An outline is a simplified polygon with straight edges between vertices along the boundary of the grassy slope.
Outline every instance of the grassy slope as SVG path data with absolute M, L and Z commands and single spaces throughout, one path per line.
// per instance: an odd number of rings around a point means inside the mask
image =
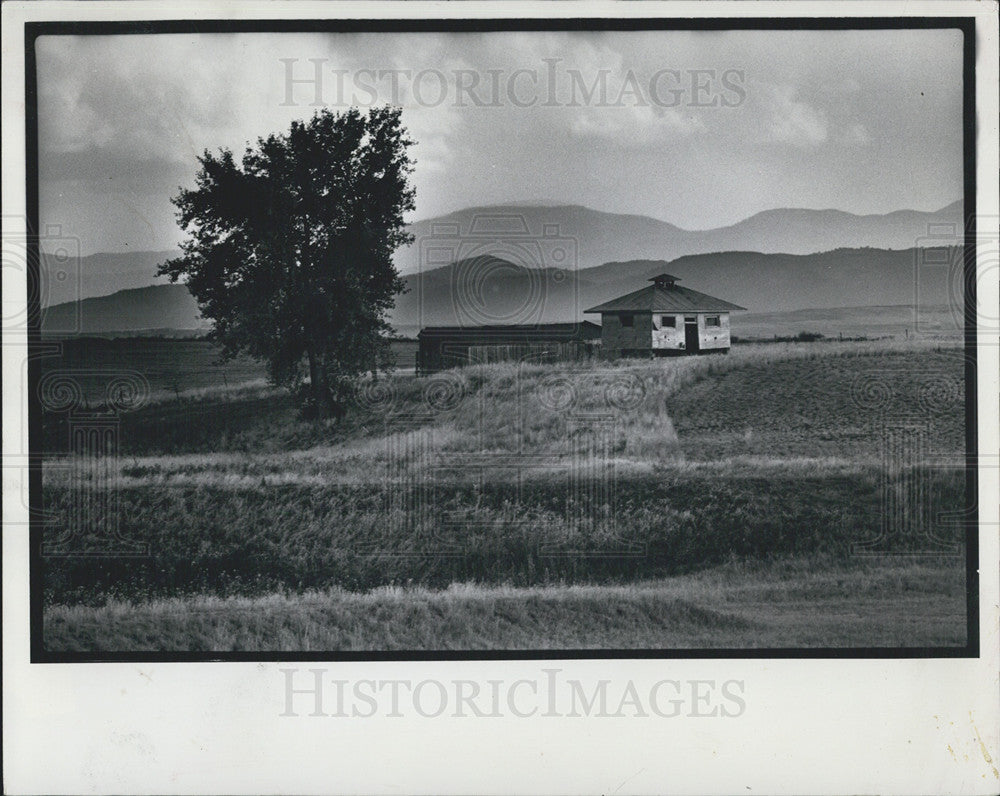
M 132 603 L 114 602 L 104 607 L 58 606 L 45 613 L 45 638 L 50 649 L 63 650 L 302 650 L 531 649 L 625 648 L 640 649 L 869 646 L 873 647 L 962 645 L 965 641 L 963 572 L 960 563 L 899 559 L 844 562 L 811 558 L 747 564 L 734 562 L 695 574 L 625 586 L 480 587 L 456 585 L 444 591 L 391 587 L 364 593 L 337 591 L 299 595 L 278 594 L 256 599 L 203 597 Z
M 227 402 L 253 395 L 274 395 L 278 390 L 266 390 L 267 374 L 263 364 L 245 356 L 223 361 L 220 348 L 216 344 L 204 339 L 141 337 L 54 337 L 50 340 L 60 343 L 61 350 L 39 360 L 42 374 L 69 370 L 80 387 L 84 406 L 92 407 L 104 401 L 109 380 L 122 371 L 138 374 L 145 379 L 150 403 L 182 405 L 213 398 Z M 415 341 L 393 341 L 391 345 L 397 368 L 413 371 L 417 345 Z
M 51 607 L 46 635 L 52 643 L 88 645 L 101 622 L 113 620 L 125 643 L 142 645 L 140 630 L 171 623 L 157 599 L 188 595 L 190 639 L 162 630 L 163 645 L 251 645 L 276 645 L 393 646 L 392 638 L 372 625 L 353 633 L 329 617 L 327 641 L 315 642 L 310 611 L 355 622 L 355 596 L 309 597 L 306 614 L 295 613 L 296 598 L 275 598 L 273 623 L 242 640 L 230 623 L 249 614 L 213 603 L 212 615 L 230 629 L 203 638 L 197 606 L 220 597 L 412 583 L 438 587 L 458 582 L 516 586 L 637 582 L 717 566 L 729 556 L 795 556 L 825 570 L 832 555 L 844 565 L 852 543 L 879 533 L 883 446 L 879 432 L 889 421 L 919 422 L 928 428 L 928 453 L 954 455 L 962 450 L 961 352 L 912 344 L 827 344 L 746 346 L 725 357 L 631 362 L 584 366 L 487 366 L 385 383 L 338 428 L 300 422 L 281 395 L 248 395 L 243 402 L 185 401 L 160 403 L 123 418 L 124 456 L 117 466 L 122 531 L 152 545 L 147 560 L 55 558 L 46 565 L 47 602 L 147 601 L 136 608 Z M 954 638 L 944 627 L 963 629 L 959 561 L 925 572 L 932 597 L 913 597 L 901 587 L 874 600 L 859 596 L 801 601 L 780 588 L 755 606 L 758 615 L 769 605 L 786 617 L 744 633 L 733 626 L 666 633 L 666 645 L 840 643 L 866 644 L 868 637 L 919 644 Z M 613 632 L 602 619 L 600 592 L 557 592 L 524 594 L 516 623 L 543 633 L 576 627 L 568 646 L 641 646 L 653 644 L 639 608 Z M 420 592 L 413 598 L 429 612 L 420 635 L 398 645 L 517 646 L 518 634 L 471 618 L 465 630 L 460 614 L 490 615 L 489 600 L 444 601 Z M 618 490 L 613 502 L 599 489 L 567 494 L 566 472 L 593 486 L 578 454 L 588 444 L 579 419 L 596 413 L 610 420 L 611 435 L 602 457 L 615 463 Z M 961 507 L 961 472 L 929 473 L 934 512 Z M 72 507 L 64 472 L 50 467 L 45 474 L 46 506 L 58 513 Z M 434 511 L 420 518 L 413 510 L 411 479 L 433 471 Z M 546 455 L 545 463 L 517 477 L 500 460 L 509 451 Z M 644 594 L 672 617 L 678 595 L 661 585 Z M 831 624 L 812 614 L 816 632 L 795 624 L 810 604 L 839 615 Z M 726 570 L 739 588 L 767 585 L 771 574 Z M 406 616 L 403 598 L 386 608 L 386 619 Z M 415 439 L 422 440 L 418 456 L 399 456 Z M 457 458 L 471 454 L 486 463 L 477 470 Z M 543 645 L 536 634 L 524 646 Z M 899 637 L 891 625 L 912 631 Z
M 592 418 L 612 423 L 616 459 L 658 464 L 698 453 L 686 443 L 689 434 L 720 435 L 725 446 L 717 452 L 727 458 L 755 448 L 731 448 L 735 435 L 758 434 L 762 455 L 786 455 L 788 451 L 768 447 L 780 435 L 800 439 L 799 454 L 816 457 L 816 442 L 829 436 L 826 450 L 854 461 L 881 455 L 872 424 L 894 420 L 928 420 L 934 443 L 955 452 L 961 448 L 963 416 L 962 401 L 964 359 L 958 347 L 936 349 L 915 342 L 750 345 L 738 347 L 728 356 L 571 365 L 488 365 L 444 372 L 428 378 L 398 377 L 366 393 L 342 426 L 325 426 L 297 420 L 291 400 L 270 390 L 244 393 L 230 400 L 196 399 L 158 402 L 122 417 L 121 451 L 137 465 L 177 475 L 215 467 L 229 473 L 242 462 L 268 463 L 273 471 L 298 472 L 303 461 L 348 462 L 349 467 L 323 470 L 328 481 L 358 474 L 357 467 L 368 462 L 375 470 L 384 463 L 385 450 L 402 429 L 427 431 L 433 453 L 511 453 L 570 455 L 578 449 L 576 432 Z M 66 438 L 64 417 L 53 413 L 44 419 L 48 450 L 57 451 Z M 690 422 L 681 442 L 675 426 Z M 875 399 L 883 388 L 888 394 L 883 407 Z

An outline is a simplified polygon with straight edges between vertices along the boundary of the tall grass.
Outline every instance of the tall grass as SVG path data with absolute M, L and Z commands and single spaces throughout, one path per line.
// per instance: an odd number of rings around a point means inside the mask
M 876 461 L 882 453 L 879 428 L 896 421 L 926 421 L 934 454 L 962 452 L 964 425 L 961 351 L 896 344 L 888 351 L 874 345 L 831 344 L 757 346 L 731 356 L 549 365 L 492 364 L 450 371 L 426 378 L 400 377 L 381 381 L 369 394 L 363 394 L 343 424 L 324 424 L 298 420 L 293 402 L 285 395 L 249 395 L 228 401 L 174 402 L 122 415 L 120 438 L 123 476 L 141 473 L 182 476 L 209 471 L 284 476 L 291 481 L 312 476 L 334 480 L 378 477 L 388 460 L 409 449 L 423 466 L 446 465 L 452 454 L 572 456 L 586 450 L 597 428 L 608 447 L 600 455 L 626 463 L 662 465 L 693 459 L 708 461 L 743 456 L 850 457 Z M 68 437 L 65 415 L 45 418 L 49 450 L 58 451 Z M 864 391 L 873 382 L 892 393 L 884 407 L 866 405 Z
M 397 377 L 369 385 L 343 424 L 301 422 L 287 396 L 250 394 L 228 401 L 174 401 L 126 414 L 121 418 L 121 453 L 117 460 L 45 462 L 43 501 L 55 522 L 46 534 L 53 541 L 70 528 L 75 504 L 90 491 L 113 490 L 118 504 L 105 526 L 100 515 L 72 541 L 83 549 L 107 544 L 95 536 L 114 526 L 126 538 L 148 544 L 149 556 L 134 559 L 71 556 L 44 560 L 44 594 L 49 604 L 205 594 L 231 595 L 338 587 L 356 590 L 411 583 L 440 587 L 455 581 L 520 584 L 623 582 L 708 567 L 730 555 L 750 557 L 813 554 L 847 555 L 852 545 L 881 534 L 884 496 L 921 478 L 931 504 L 912 508 L 932 518 L 962 511 L 962 473 L 909 466 L 888 474 L 879 428 L 916 419 L 924 429 L 928 455 L 953 457 L 962 454 L 961 352 L 918 342 L 747 345 L 728 356 L 540 365 L 499 363 L 449 371 L 425 378 Z M 46 435 L 53 441 L 67 439 L 67 416 L 46 417 Z M 886 540 L 894 550 L 909 550 L 926 542 L 917 535 Z M 858 389 L 874 374 L 878 390 Z M 944 530 L 959 542 L 960 527 Z
M 338 586 L 359 591 L 381 585 L 416 583 L 440 587 L 455 581 L 519 584 L 620 582 L 687 571 L 714 564 L 731 555 L 750 557 L 822 553 L 847 556 L 854 545 L 879 536 L 882 530 L 882 476 L 875 468 L 851 473 L 777 478 L 774 474 L 707 477 L 694 471 L 636 476 L 618 484 L 614 502 L 606 502 L 598 488 L 568 491 L 559 479 L 548 477 L 525 482 L 435 483 L 431 494 L 391 488 L 283 486 L 240 489 L 209 487 L 125 488 L 118 491 L 119 530 L 127 540 L 148 544 L 149 556 L 136 559 L 72 556 L 48 558 L 44 561 L 45 595 L 49 602 L 99 602 L 111 594 L 126 598 L 200 593 L 253 594 L 278 589 L 300 590 Z M 926 473 L 932 496 L 931 516 L 961 504 L 963 483 L 959 473 Z M 73 508 L 74 493 L 66 489 L 45 489 L 46 510 L 65 519 Z M 880 548 L 904 552 L 927 544 L 923 537 L 886 538 Z M 959 527 L 944 529 L 957 544 Z M 88 540 L 80 539 L 80 552 L 86 552 Z
M 221 597 L 206 595 L 135 602 L 112 599 L 102 606 L 54 606 L 44 613 L 44 643 L 48 650 L 286 650 L 529 649 L 734 647 L 849 646 L 945 646 L 965 643 L 964 574 L 961 562 L 920 559 L 866 559 L 844 562 L 817 555 L 747 563 L 731 560 L 718 567 L 683 576 L 618 586 L 487 587 L 454 583 L 446 590 L 393 586 L 357 593 L 336 589 L 299 594 L 273 593 L 258 597 Z

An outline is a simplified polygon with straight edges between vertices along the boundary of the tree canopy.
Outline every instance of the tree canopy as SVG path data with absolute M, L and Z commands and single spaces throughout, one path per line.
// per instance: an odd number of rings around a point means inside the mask
M 266 362 L 273 381 L 297 389 L 309 378 L 309 394 L 320 414 L 338 411 L 347 391 L 365 371 L 376 374 L 391 363 L 386 315 L 404 286 L 392 261 L 394 250 L 413 241 L 403 225 L 403 213 L 414 208 L 415 192 L 408 179 L 414 167 L 407 150 L 413 144 L 401 123 L 401 109 L 384 105 L 363 113 L 355 107 L 338 114 L 324 108 L 307 121 L 294 121 L 287 132 L 259 139 L 238 162 L 229 149 L 200 155 L 195 189 L 182 190 L 172 201 L 178 209 L 178 222 L 188 235 L 180 257 L 165 262 L 158 271 L 175 281 L 184 278 L 204 317 L 214 321 L 214 334 L 227 357 L 243 352 Z

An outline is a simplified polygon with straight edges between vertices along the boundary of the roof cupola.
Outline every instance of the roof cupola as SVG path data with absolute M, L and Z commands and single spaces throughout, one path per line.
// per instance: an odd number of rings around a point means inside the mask
M 670 274 L 663 273 L 648 279 L 658 288 L 670 289 L 675 286 L 675 282 L 681 281 L 680 279 Z

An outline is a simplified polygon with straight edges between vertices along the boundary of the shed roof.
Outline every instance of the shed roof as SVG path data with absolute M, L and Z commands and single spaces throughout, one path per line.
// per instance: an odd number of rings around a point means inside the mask
M 724 312 L 742 310 L 746 308 L 712 296 L 687 288 L 675 285 L 668 287 L 661 284 L 654 284 L 586 310 L 585 313 L 636 312 Z

